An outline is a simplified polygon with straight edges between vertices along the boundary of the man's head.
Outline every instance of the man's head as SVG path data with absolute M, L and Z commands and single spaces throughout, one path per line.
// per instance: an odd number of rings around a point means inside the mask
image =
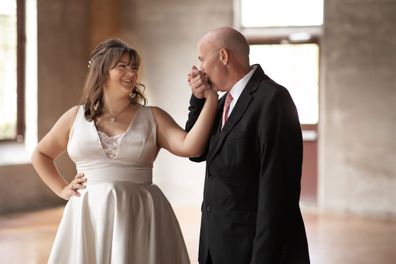
M 222 27 L 209 32 L 200 39 L 197 46 L 198 56 L 201 63 L 200 67 L 208 76 L 211 82 L 213 88 L 219 91 L 229 91 L 234 84 L 250 71 L 249 57 L 249 45 L 243 35 L 234 29 L 229 27 Z

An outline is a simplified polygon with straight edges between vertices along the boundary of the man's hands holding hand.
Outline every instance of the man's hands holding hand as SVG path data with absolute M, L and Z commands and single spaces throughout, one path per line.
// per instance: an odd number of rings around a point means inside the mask
M 208 97 L 206 96 L 211 96 L 215 93 L 216 93 L 211 87 L 210 81 L 207 75 L 203 72 L 198 69 L 194 66 L 193 66 L 191 71 L 188 75 L 188 83 L 191 89 L 193 94 L 196 98 L 201 99 Z

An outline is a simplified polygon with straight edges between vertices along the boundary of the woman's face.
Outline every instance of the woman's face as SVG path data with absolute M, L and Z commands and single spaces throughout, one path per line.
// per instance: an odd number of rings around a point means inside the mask
M 138 77 L 138 66 L 133 64 L 130 60 L 128 54 L 124 54 L 121 58 L 109 72 L 108 78 L 105 82 L 104 87 L 105 90 L 115 95 L 124 96 L 128 96 L 133 90 L 136 84 Z

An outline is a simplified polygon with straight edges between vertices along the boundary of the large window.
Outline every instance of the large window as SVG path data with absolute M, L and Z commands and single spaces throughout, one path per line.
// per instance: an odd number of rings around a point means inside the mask
M 238 11 L 235 20 L 235 25 L 247 38 L 251 45 L 250 59 L 252 64 L 259 63 L 267 74 L 277 82 L 288 89 L 297 107 L 301 124 L 317 124 L 319 113 L 318 99 L 319 75 L 319 47 L 321 31 L 321 26 L 323 22 L 323 0 L 304 0 L 300 1 L 286 0 L 235 0 Z
M 289 0 L 241 0 L 240 2 L 241 18 L 240 25 L 245 28 L 254 27 L 280 27 L 303 26 L 320 26 L 323 22 L 323 0 L 301 0 L 297 1 Z
M 22 141 L 24 133 L 24 96 L 24 42 L 24 0 L 1 0 L 0 11 L 0 88 L 0 140 L 13 140 Z
M 318 121 L 318 62 L 319 52 L 318 45 L 314 43 L 304 43 L 302 44 L 263 44 L 251 45 L 251 50 L 250 55 L 252 64 L 258 63 L 263 66 L 265 71 L 272 79 L 286 87 L 289 91 L 298 109 L 300 120 L 302 124 L 316 124 Z

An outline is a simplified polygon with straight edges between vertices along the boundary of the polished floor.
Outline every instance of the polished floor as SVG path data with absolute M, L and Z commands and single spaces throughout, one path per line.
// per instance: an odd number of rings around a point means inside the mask
M 304 210 L 304 218 L 308 236 L 311 259 L 312 264 L 391 264 L 396 263 L 396 220 L 372 219 L 346 215 L 321 215 L 312 210 Z M 55 208 L 41 211 L 0 216 L 0 263 L 21 264 L 28 264 L 45 263 L 62 213 L 63 208 Z M 191 258 L 191 263 L 196 263 L 200 213 L 198 208 L 174 208 L 180 221 L 181 226 Z

